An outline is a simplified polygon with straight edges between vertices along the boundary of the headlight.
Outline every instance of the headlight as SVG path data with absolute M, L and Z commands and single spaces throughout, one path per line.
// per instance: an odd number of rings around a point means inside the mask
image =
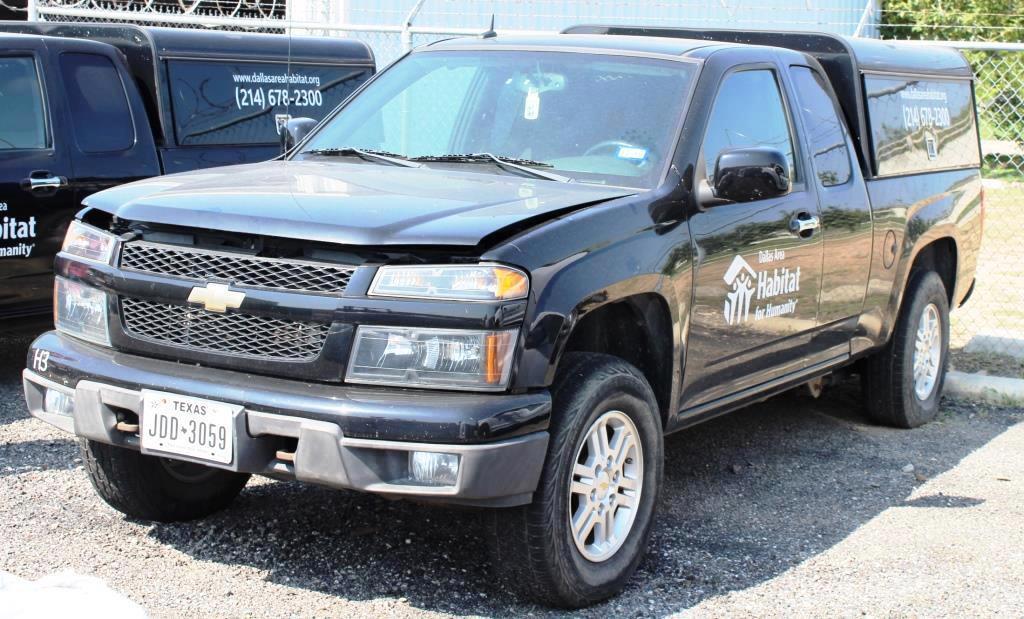
M 105 292 L 58 276 L 55 280 L 54 301 L 54 322 L 58 331 L 101 345 L 110 346 L 107 317 L 107 296 Z
M 508 383 L 517 331 L 482 331 L 359 326 L 346 377 L 347 382 L 464 390 L 503 390 Z
M 498 265 L 434 266 L 385 266 L 380 268 L 369 291 L 370 296 L 386 296 L 454 300 L 487 301 L 517 299 L 526 297 L 529 290 L 529 280 L 521 270 Z
M 69 226 L 62 248 L 63 252 L 88 260 L 110 264 L 116 243 L 116 237 L 97 228 L 85 224 L 75 219 Z

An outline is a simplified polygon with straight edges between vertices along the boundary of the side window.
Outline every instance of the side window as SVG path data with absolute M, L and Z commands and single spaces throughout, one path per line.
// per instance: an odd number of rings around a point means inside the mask
M 864 82 L 875 169 L 879 176 L 919 173 L 936 170 L 979 167 L 981 163 L 971 80 L 962 79 L 922 78 L 909 76 L 868 74 L 864 76 Z
M 47 140 L 46 121 L 41 86 L 33 57 L 17 56 L 15 57 L 0 57 L 0 150 L 31 149 L 45 149 L 48 145 Z
M 820 183 L 826 187 L 840 185 L 847 183 L 852 173 L 845 128 L 839 117 L 832 98 L 829 94 L 821 75 L 808 67 L 794 66 L 791 70 L 800 110 L 806 130 L 816 173 Z
M 60 56 L 60 67 L 72 120 L 73 132 L 78 147 L 85 153 L 100 153 L 121 151 L 130 149 L 135 141 L 134 125 L 123 83 L 115 67 L 109 58 L 95 54 L 65 53 Z
M 782 152 L 787 158 L 791 180 L 797 181 L 792 134 L 776 77 L 772 70 L 758 69 L 732 73 L 725 78 L 719 90 L 705 134 L 703 152 L 707 168 L 707 178 L 712 179 L 717 158 L 722 151 L 735 148 L 762 146 L 774 148 Z

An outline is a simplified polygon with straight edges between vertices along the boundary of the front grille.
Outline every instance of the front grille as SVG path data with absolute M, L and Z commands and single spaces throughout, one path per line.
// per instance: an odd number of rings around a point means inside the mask
M 122 253 L 120 265 L 122 269 L 134 271 L 166 275 L 202 281 L 227 281 L 238 285 L 326 294 L 340 294 L 344 292 L 355 269 L 349 266 L 274 258 L 266 258 L 191 248 L 184 248 L 138 241 L 125 244 Z
M 129 334 L 146 340 L 196 351 L 245 356 L 255 358 L 277 360 L 309 360 L 318 356 L 327 337 L 329 325 L 254 316 L 242 313 L 216 313 L 192 307 L 157 303 L 122 296 L 121 303 L 124 326 Z

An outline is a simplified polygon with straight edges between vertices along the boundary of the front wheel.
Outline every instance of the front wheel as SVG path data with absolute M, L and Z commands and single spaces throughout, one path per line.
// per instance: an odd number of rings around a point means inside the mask
M 637 368 L 618 358 L 600 354 L 567 353 L 552 391 L 553 405 L 549 447 L 542 475 L 532 505 L 495 511 L 492 534 L 495 565 L 512 587 L 548 605 L 575 608 L 592 604 L 621 591 L 643 557 L 652 527 L 663 467 L 662 429 L 657 402 L 647 381 Z
M 878 422 L 902 428 L 914 428 L 932 420 L 937 416 L 947 366 L 949 338 L 949 310 L 947 292 L 941 278 L 934 271 L 919 271 L 911 276 L 902 307 L 889 345 L 865 361 L 862 383 L 869 415 Z
M 192 463 L 145 455 L 133 450 L 88 440 L 81 440 L 80 447 L 85 468 L 97 493 L 109 505 L 128 516 L 143 520 L 167 522 L 189 520 L 203 517 L 227 507 L 243 489 L 251 476 Z

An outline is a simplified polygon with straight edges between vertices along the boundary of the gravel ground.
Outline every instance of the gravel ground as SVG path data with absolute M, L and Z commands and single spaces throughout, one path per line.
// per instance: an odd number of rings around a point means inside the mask
M 861 413 L 856 384 L 839 386 L 815 402 L 798 394 L 783 396 L 667 438 L 665 484 L 650 553 L 624 594 L 581 615 L 662 616 L 680 612 L 702 615 L 891 615 L 1024 614 L 1024 462 L 1024 410 L 945 401 L 939 421 L 912 432 L 870 426 Z M 158 616 L 205 616 L 550 615 L 553 611 L 524 602 L 494 583 L 478 511 L 434 508 L 289 483 L 254 480 L 228 511 L 194 523 L 158 525 L 127 520 L 96 498 L 82 469 L 75 443 L 57 430 L 27 416 L 21 398 L 19 377 L 28 338 L 0 339 L 0 571 L 34 579 L 65 568 L 99 577 Z

